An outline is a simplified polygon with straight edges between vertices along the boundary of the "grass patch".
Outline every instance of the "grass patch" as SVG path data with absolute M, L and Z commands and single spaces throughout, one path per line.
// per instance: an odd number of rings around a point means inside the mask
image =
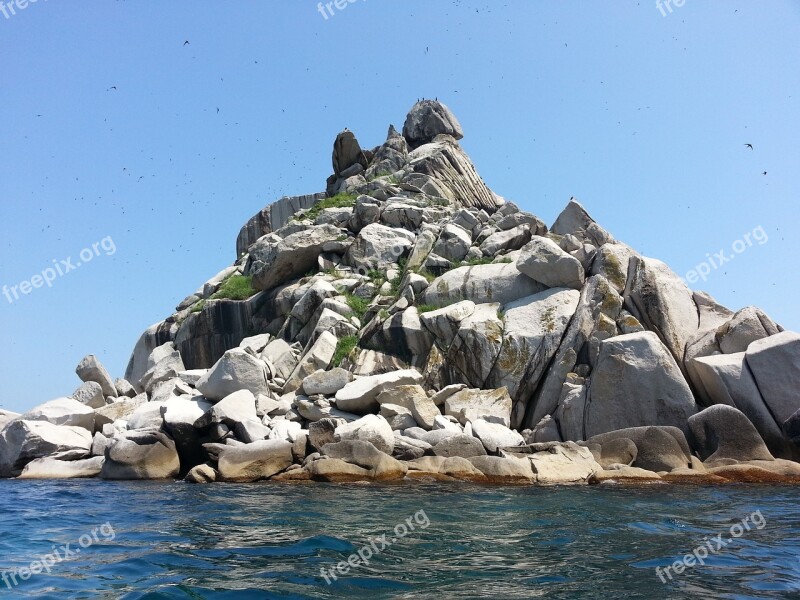
M 217 299 L 246 300 L 257 293 L 252 284 L 252 276 L 246 276 L 235 274 L 225 280 L 217 291 L 209 299 Z
M 424 277 L 430 283 L 434 281 L 437 277 L 436 275 L 432 273 L 428 270 L 424 268 L 418 271 L 418 274 Z
M 352 309 L 355 315 L 361 320 L 362 320 L 369 307 L 369 303 L 365 300 L 357 296 L 347 292 L 345 295 L 347 305 Z
M 443 307 L 431 304 L 423 304 L 417 306 L 417 310 L 419 314 L 431 312 L 438 310 Z
M 357 348 L 359 339 L 358 336 L 353 335 L 343 337 L 337 341 L 337 344 L 332 363 L 334 368 L 340 366 L 343 360 L 347 357 Z
M 474 266 L 490 264 L 495 260 L 491 257 L 479 257 L 481 258 L 476 258 L 464 261 L 461 262 L 460 266 Z
M 323 210 L 331 208 L 345 208 L 354 206 L 357 198 L 357 196 L 353 194 L 340 193 L 330 198 L 326 198 L 319 201 L 306 211 L 303 215 L 303 217 L 311 220 L 315 220 Z
M 202 299 L 193 305 L 190 311 L 192 313 L 199 313 L 203 309 L 206 304 L 207 301 L 204 299 Z

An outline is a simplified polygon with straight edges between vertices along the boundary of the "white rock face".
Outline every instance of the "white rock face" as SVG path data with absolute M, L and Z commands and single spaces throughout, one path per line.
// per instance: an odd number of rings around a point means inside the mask
M 240 390 L 229 395 L 216 404 L 199 418 L 195 423 L 195 427 L 199 428 L 203 428 L 216 423 L 223 423 L 232 428 L 236 423 L 246 421 L 249 419 L 258 419 L 256 408 L 256 403 L 254 395 L 248 390 Z
M 500 304 L 477 304 L 473 313 L 459 323 L 459 328 L 446 354 L 446 362 L 463 375 L 471 386 L 478 388 L 486 388 L 488 379 L 500 353 L 503 337 L 503 322 L 500 317 Z
M 335 353 L 337 342 L 337 337 L 332 333 L 327 331 L 322 333 L 299 361 L 296 367 L 284 386 L 284 392 L 294 391 L 300 388 L 304 379 L 308 376 L 321 369 L 328 369 Z
M 108 396 L 117 397 L 117 392 L 113 380 L 105 368 L 96 356 L 90 354 L 83 358 L 76 369 L 76 373 L 80 378 L 84 382 L 94 381 L 100 385 L 104 396 Z
M 516 267 L 519 271 L 532 279 L 548 287 L 555 287 L 581 289 L 585 280 L 585 272 L 581 262 L 563 250 L 554 242 L 548 238 L 534 235 L 530 242 L 522 248 Z
M 472 427 L 473 435 L 481 441 L 488 452 L 495 453 L 502 448 L 518 446 L 524 444 L 524 440 L 520 434 L 501 424 L 487 422 L 482 419 L 478 419 L 472 422 Z
M 433 249 L 434 253 L 454 263 L 458 263 L 464 259 L 472 244 L 472 237 L 470 233 L 457 225 L 450 223 L 443 228 Z
M 377 397 L 383 392 L 394 387 L 421 383 L 423 377 L 418 371 L 411 369 L 406 369 L 383 374 L 363 377 L 348 384 L 335 394 L 336 406 L 341 410 L 358 414 L 363 414 L 379 408 Z
M 382 407 L 385 404 L 401 406 L 409 410 L 414 420 L 421 427 L 427 430 L 434 428 L 436 418 L 441 416 L 439 409 L 428 396 L 423 388 L 418 385 L 402 385 L 383 392 L 378 396 L 377 401 Z
M 530 456 L 532 468 L 536 475 L 537 483 L 547 485 L 583 484 L 587 482 L 592 475 L 602 470 L 601 465 L 597 463 L 589 449 L 570 442 L 555 445 L 547 451 L 535 453 Z
M 556 288 L 507 304 L 504 308 L 502 346 L 487 383 L 492 388 L 506 387 L 513 400 L 520 398 L 527 401 L 533 394 L 546 368 L 557 351 L 567 327 L 577 307 L 580 294 L 575 290 Z
M 357 421 L 340 425 L 336 428 L 334 434 L 336 441 L 357 440 L 366 441 L 371 443 L 379 450 L 387 454 L 391 454 L 394 447 L 394 434 L 389 424 L 384 417 L 377 415 L 367 415 Z
M 33 460 L 50 456 L 70 461 L 89 457 L 92 443 L 92 435 L 87 429 L 80 427 L 55 425 L 45 421 L 29 421 L 18 419 L 8 424 L 0 433 L 0 477 L 10 477 L 23 469 L 25 465 Z
M 38 406 L 24 414 L 21 418 L 30 421 L 46 421 L 55 425 L 73 426 L 81 427 L 93 433 L 95 424 L 95 411 L 88 406 L 72 398 L 58 398 Z
M 587 402 L 585 429 L 587 437 L 620 429 L 648 425 L 674 426 L 686 432 L 688 418 L 698 411 L 691 391 L 673 357 L 653 332 L 641 332 L 610 338 L 601 343 L 596 366 L 592 373 Z
M 91 408 L 96 409 L 105 406 L 105 398 L 102 392 L 102 387 L 96 382 L 91 381 L 82 384 L 72 395 L 71 397 L 77 401 Z
M 309 395 L 320 395 L 330 396 L 335 394 L 353 380 L 352 373 L 342 368 L 338 367 L 329 371 L 319 370 L 306 377 L 303 381 L 302 388 L 304 392 Z
M 166 479 L 175 477 L 180 471 L 180 462 L 174 441 L 161 431 L 153 429 L 129 431 L 114 439 L 113 443 L 107 450 L 101 473 L 102 479 L 121 480 L 135 480 Z
M 502 388 L 494 390 L 467 389 L 457 392 L 446 399 L 444 414 L 455 417 L 462 425 L 481 419 L 501 424 L 507 427 L 510 425 L 510 417 L 512 405 L 512 401 L 506 388 Z
M 681 279 L 662 262 L 651 258 L 639 258 L 634 256 L 630 258 L 629 275 L 624 295 L 626 308 L 649 330 L 657 332 L 679 364 L 683 363 L 686 345 L 696 334 L 699 327 L 699 312 L 692 293 Z
M 268 478 L 282 471 L 293 463 L 292 445 L 289 441 L 275 440 L 265 440 L 234 447 L 226 447 L 219 456 L 218 467 L 220 476 L 223 480 L 241 482 L 255 481 Z
M 364 274 L 371 269 L 385 269 L 399 260 L 414 244 L 415 236 L 406 230 L 393 228 L 377 223 L 372 223 L 363 228 L 345 255 L 345 261 L 350 265 L 358 269 L 363 270 Z
M 242 349 L 236 348 L 226 352 L 220 360 L 202 377 L 197 381 L 196 388 L 203 396 L 212 401 L 218 401 L 239 390 L 247 390 L 255 395 L 269 393 L 267 366 L 265 362 L 251 355 Z
M 105 459 L 101 456 L 95 456 L 90 458 L 72 461 L 66 461 L 49 458 L 43 458 L 37 459 L 27 464 L 18 478 L 23 479 L 58 479 L 81 478 L 90 478 L 97 477 L 100 473 Z
M 508 263 L 493 264 L 461 267 L 448 271 L 432 282 L 422 295 L 420 303 L 437 306 L 442 306 L 462 300 L 469 300 L 477 304 L 494 302 L 505 304 L 542 291 L 547 287 L 520 273 L 514 264 Z
M 776 419 L 781 425 L 800 408 L 800 338 L 800 334 L 793 332 L 784 332 L 755 341 L 749 345 L 746 354 L 746 360 L 765 402 Z

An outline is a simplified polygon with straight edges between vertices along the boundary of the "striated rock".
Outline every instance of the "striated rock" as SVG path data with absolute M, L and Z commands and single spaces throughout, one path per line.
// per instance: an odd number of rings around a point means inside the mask
M 288 223 L 290 218 L 299 211 L 310 208 L 320 200 L 325 198 L 325 192 L 314 194 L 282 198 L 263 209 L 251 218 L 242 228 L 238 235 L 236 243 L 236 255 L 237 259 L 246 254 L 251 245 L 265 235 L 278 230 Z

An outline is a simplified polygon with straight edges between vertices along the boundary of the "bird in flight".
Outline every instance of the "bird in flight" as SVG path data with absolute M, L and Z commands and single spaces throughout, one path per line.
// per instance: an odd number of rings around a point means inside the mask
M 183 46 L 190 45 L 190 42 L 187 40 L 186 40 L 183 45 Z
M 747 147 L 752 150 L 753 150 L 753 145 L 748 143 L 747 144 L 743 144 Z
M 117 90 L 117 87 L 116 86 L 112 86 L 106 91 Z
M 765 171 L 761 174 L 765 176 L 767 175 L 767 172 Z

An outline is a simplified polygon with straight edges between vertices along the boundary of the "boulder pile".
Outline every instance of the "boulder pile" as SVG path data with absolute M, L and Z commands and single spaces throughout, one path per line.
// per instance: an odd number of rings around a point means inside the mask
M 800 335 L 786 331 L 756 307 L 731 312 L 705 293 L 692 291 L 663 262 L 642 256 L 604 230 L 574 198 L 551 226 L 490 191 L 459 144 L 463 127 L 443 103 L 424 99 L 412 108 L 400 134 L 392 126 L 383 145 L 368 150 L 347 129 L 336 137 L 326 191 L 278 200 L 249 219 L 236 239 L 236 261 L 180 302 L 174 314 L 147 329 L 136 343 L 124 379 L 114 379 L 93 354 L 84 358 L 75 371 L 83 383 L 70 396 L 46 402 L 21 415 L 0 411 L 0 477 L 40 478 L 183 479 L 190 482 L 455 480 L 509 484 L 567 484 L 621 482 L 777 482 L 800 481 Z

